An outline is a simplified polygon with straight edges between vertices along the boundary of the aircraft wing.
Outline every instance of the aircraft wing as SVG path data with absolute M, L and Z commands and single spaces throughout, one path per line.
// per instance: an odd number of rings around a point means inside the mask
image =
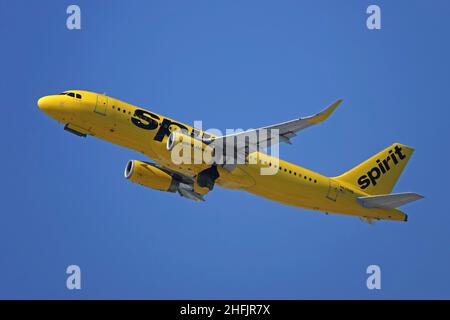
M 241 161 L 250 153 L 259 150 L 260 146 L 268 147 L 278 142 L 291 143 L 290 139 L 296 136 L 296 133 L 311 126 L 322 122 L 327 119 L 340 104 L 343 100 L 339 99 L 329 106 L 317 114 L 297 119 L 256 129 L 249 130 L 233 134 L 215 138 L 213 140 L 214 146 L 215 148 L 223 151 L 228 150 L 226 146 L 232 144 L 234 150 L 238 151 L 231 157 L 235 160 L 240 159 Z M 256 139 L 248 139 L 248 137 L 256 137 Z M 278 134 L 274 131 L 271 130 L 278 130 Z M 247 138 L 247 142 L 245 142 L 246 136 Z

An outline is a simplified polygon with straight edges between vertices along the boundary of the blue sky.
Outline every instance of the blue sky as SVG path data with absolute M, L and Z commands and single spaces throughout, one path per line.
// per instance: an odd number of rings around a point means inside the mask
M 448 207 L 449 114 L 450 55 L 448 15 L 450 3 L 446 1 L 107 1 L 76 1 L 82 12 L 82 30 L 66 30 L 67 1 L 0 1 L 0 25 L 2 44 L 0 54 L 3 121 L 1 127 L 2 166 L 0 242 L 0 298 L 95 298 L 198 299 L 413 298 L 450 298 L 450 211 Z M 203 119 L 204 126 L 222 129 L 257 127 L 315 113 L 339 97 L 345 102 L 325 124 L 301 132 L 292 146 L 281 146 L 281 158 L 327 175 L 338 175 L 396 141 L 417 149 L 394 191 L 417 191 L 427 198 L 404 207 L 410 218 L 407 223 L 383 222 L 370 226 L 351 216 L 328 215 L 285 206 L 245 193 L 216 188 L 201 205 L 174 195 L 146 189 L 124 180 L 122 171 L 128 159 L 142 159 L 142 155 L 92 138 L 82 139 L 69 134 L 37 108 L 36 101 L 41 96 L 74 88 L 102 92 L 187 123 Z M 74 263 L 82 269 L 82 291 L 67 291 L 65 268 Z M 370 31 L 366 28 L 366 7 L 374 2 L 382 9 L 382 30 Z M 366 268 L 373 263 L 382 267 L 382 290 L 366 289 Z

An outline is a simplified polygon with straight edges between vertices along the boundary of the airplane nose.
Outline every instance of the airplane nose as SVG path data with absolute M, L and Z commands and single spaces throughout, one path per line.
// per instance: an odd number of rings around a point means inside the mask
M 41 97 L 38 101 L 37 104 L 40 109 L 44 111 L 48 110 L 50 105 L 50 100 L 48 96 L 43 96 L 45 97 Z

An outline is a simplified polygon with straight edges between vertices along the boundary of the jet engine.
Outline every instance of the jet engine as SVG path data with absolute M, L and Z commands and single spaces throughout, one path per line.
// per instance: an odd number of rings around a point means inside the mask
M 191 147 L 191 144 L 195 142 L 194 141 L 195 139 L 188 135 L 178 130 L 177 131 L 173 131 L 169 136 L 167 142 L 166 147 L 168 151 L 172 151 L 175 146 L 181 143 L 187 147 Z
M 210 189 L 204 188 L 198 185 L 193 178 L 190 178 L 161 168 L 154 164 L 135 160 L 130 160 L 125 167 L 124 174 L 125 178 L 133 182 L 152 189 L 173 193 L 178 192 L 181 196 L 194 201 L 204 201 L 203 197 Z
M 124 173 L 125 178 L 133 182 L 144 186 L 150 188 L 162 191 L 174 192 L 177 191 L 178 183 L 170 174 L 154 165 L 149 163 L 135 160 L 130 160 L 127 164 Z
M 167 140 L 166 149 L 175 154 L 172 154 L 172 159 L 178 159 L 175 161 L 185 164 L 190 164 L 194 163 L 197 164 L 210 165 L 215 161 L 214 156 L 215 154 L 213 146 L 203 142 L 201 139 L 195 138 L 179 130 L 172 132 L 169 136 Z

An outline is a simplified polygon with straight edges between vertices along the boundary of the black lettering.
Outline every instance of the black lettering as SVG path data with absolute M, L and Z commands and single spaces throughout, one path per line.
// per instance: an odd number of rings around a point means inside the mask
M 376 161 L 378 164 L 379 168 L 380 168 L 382 173 L 384 174 L 386 171 L 383 165 L 380 160 L 377 159 Z
M 395 153 L 399 156 L 400 160 L 402 160 L 406 158 L 406 157 L 402 152 L 402 148 L 397 145 L 396 145 L 394 149 L 395 149 Z
M 398 163 L 398 161 L 395 155 L 391 149 L 389 152 L 389 153 L 395 165 L 399 164 Z
M 377 167 L 373 167 L 367 174 L 373 186 L 377 185 L 376 184 L 376 180 L 380 178 L 381 174 L 381 172 Z
M 383 160 L 384 167 L 386 168 L 386 171 L 389 171 L 390 169 L 389 163 L 388 163 L 390 159 L 389 155 L 385 160 Z
M 143 129 L 148 130 L 153 130 L 157 128 L 159 123 L 155 120 L 159 120 L 159 117 L 156 115 L 141 109 L 136 109 L 132 118 L 131 119 L 132 123 L 137 126 Z
M 361 189 L 366 189 L 371 183 L 374 187 L 377 184 L 377 180 L 383 175 L 387 173 L 391 168 L 388 162 L 392 160 L 395 166 L 399 163 L 399 159 L 402 160 L 406 158 L 406 155 L 402 153 L 402 148 L 396 144 L 395 148 L 395 153 L 391 150 L 389 150 L 389 155 L 382 161 L 378 159 L 376 161 L 377 165 L 369 170 L 366 175 L 361 176 L 358 180 L 358 184 L 360 185 Z
M 154 138 L 154 140 L 159 141 L 163 141 L 163 140 L 165 136 L 169 136 L 171 132 L 170 127 L 172 126 L 176 126 L 182 130 L 186 132 L 188 131 L 188 128 L 180 123 L 174 122 L 170 120 L 165 118 L 162 122 L 161 126 L 156 134 Z
M 361 189 L 365 189 L 366 188 L 370 185 L 370 180 L 366 177 L 368 176 L 365 175 L 361 176 L 358 180 L 358 184 L 359 184 Z

